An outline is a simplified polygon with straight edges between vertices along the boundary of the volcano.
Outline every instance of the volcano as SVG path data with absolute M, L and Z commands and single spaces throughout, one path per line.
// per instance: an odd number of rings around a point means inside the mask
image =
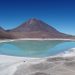
M 13 39 L 26 38 L 62 38 L 65 39 L 63 38 L 67 39 L 70 38 L 68 39 L 72 39 L 75 38 L 75 36 L 70 35 L 63 33 L 60 32 L 51 26 L 40 20 L 33 18 L 31 19 L 17 27 L 13 29 L 9 30 L 5 30 L 2 28 L 0 28 L 0 38 Z
M 33 18 L 31 19 L 17 27 L 17 28 L 10 30 L 9 32 L 12 36 L 12 38 L 73 38 L 73 36 L 71 35 L 65 34 L 60 32 L 51 26 L 40 20 Z

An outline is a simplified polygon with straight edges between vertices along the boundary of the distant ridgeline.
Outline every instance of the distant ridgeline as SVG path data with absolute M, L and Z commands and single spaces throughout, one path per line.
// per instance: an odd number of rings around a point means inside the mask
M 13 39 L 26 38 L 60 38 L 71 39 L 75 38 L 75 36 L 70 35 L 62 33 L 57 30 L 51 26 L 41 21 L 34 18 L 32 19 L 31 19 L 21 25 L 16 28 L 9 30 L 4 30 L 4 29 L 0 27 L 0 39 Z

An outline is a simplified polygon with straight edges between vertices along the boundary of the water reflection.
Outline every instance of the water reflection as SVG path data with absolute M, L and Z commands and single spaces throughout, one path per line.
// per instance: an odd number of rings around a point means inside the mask
M 61 48 L 65 46 L 64 43 L 66 42 L 62 41 L 46 41 L 48 40 L 44 41 L 31 41 L 33 40 L 29 41 L 31 40 L 27 41 L 21 40 L 23 41 L 16 41 L 12 42 L 0 43 L 0 54 L 13 55 L 17 56 L 21 56 L 34 57 L 43 57 L 47 56 L 52 55 L 59 51 L 59 48 L 61 51 Z M 75 47 L 75 42 L 74 45 Z
M 52 48 L 57 45 L 63 42 L 61 41 L 34 41 L 30 40 L 32 41 L 20 41 L 10 42 L 10 44 L 14 45 L 20 49 L 22 50 L 26 50 L 29 51 L 27 50 L 32 51 L 39 51 L 37 50 L 41 51 L 43 50 L 43 51 L 47 50 L 46 51 L 51 48 Z

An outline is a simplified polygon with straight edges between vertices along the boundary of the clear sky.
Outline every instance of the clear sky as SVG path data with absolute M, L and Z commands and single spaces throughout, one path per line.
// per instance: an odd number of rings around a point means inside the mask
M 14 28 L 18 26 L 22 23 L 31 18 L 36 18 L 42 20 L 47 23 L 54 27 L 60 31 L 66 33 L 75 35 L 75 0 L 0 0 L 0 26 L 1 26 L 6 29 L 10 29 Z

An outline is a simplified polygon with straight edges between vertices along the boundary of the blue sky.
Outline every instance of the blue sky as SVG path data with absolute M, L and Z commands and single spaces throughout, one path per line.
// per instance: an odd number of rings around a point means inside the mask
M 41 20 L 45 22 L 54 27 L 60 31 L 65 33 L 75 35 L 75 0 L 0 0 L 0 26 L 6 29 L 10 29 L 14 28 L 18 26 L 22 23 L 26 21 L 31 18 L 36 18 Z

